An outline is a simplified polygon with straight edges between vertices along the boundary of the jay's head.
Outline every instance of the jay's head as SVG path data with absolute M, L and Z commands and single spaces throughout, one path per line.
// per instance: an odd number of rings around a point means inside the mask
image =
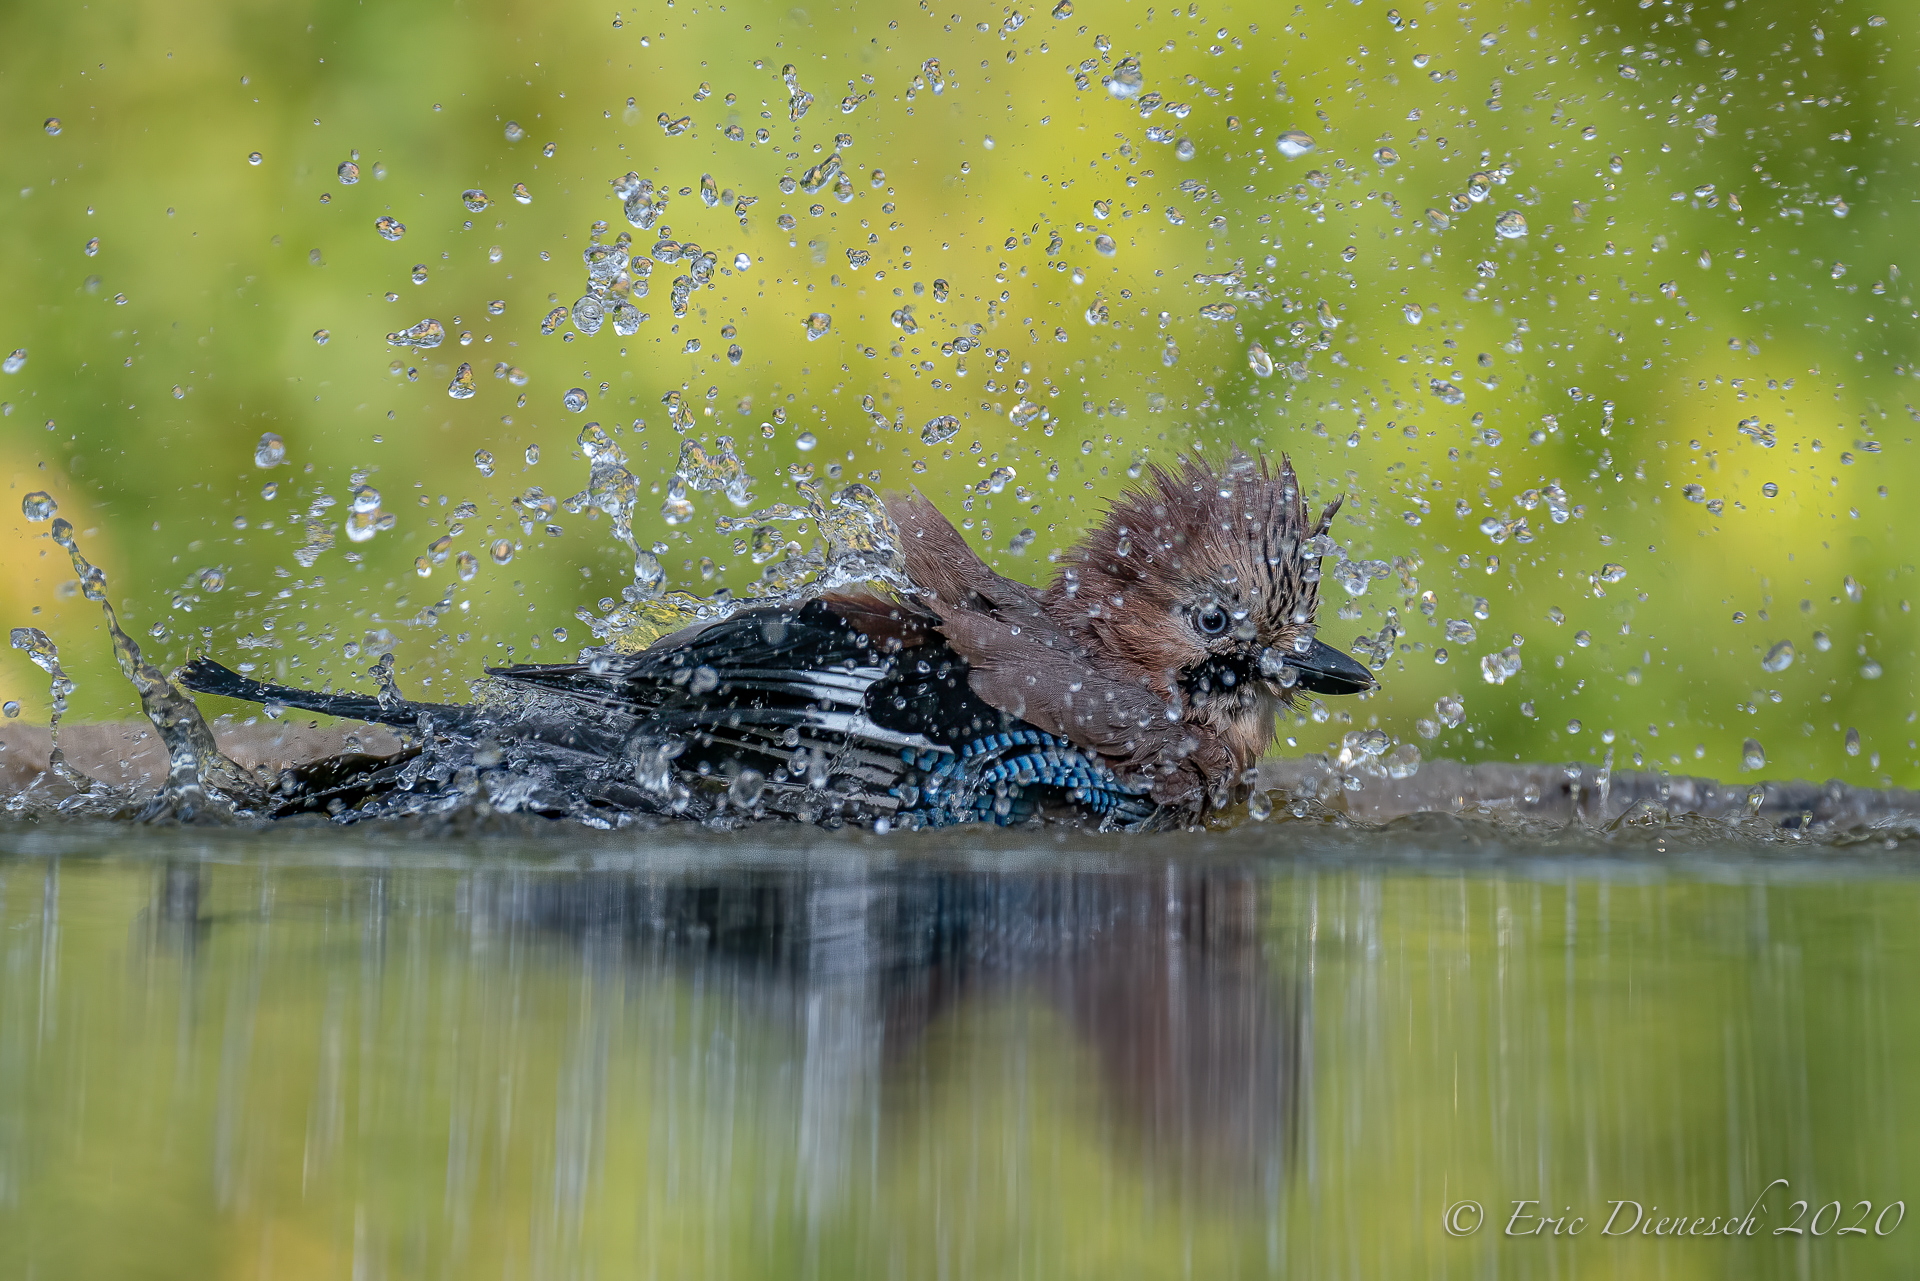
M 1142 673 L 1192 721 L 1204 723 L 1251 756 L 1264 748 L 1272 733 L 1274 713 L 1301 692 L 1332 695 L 1368 691 L 1377 683 L 1359 662 L 1315 639 L 1320 551 L 1339 498 L 1311 520 L 1291 464 L 1283 456 L 1278 468 L 1235 450 L 1218 469 L 1193 459 L 1176 471 L 1153 469 L 1147 482 L 1117 501 L 1104 523 L 1066 557 L 1048 596 L 1050 609 L 1095 642 L 1099 652 Z

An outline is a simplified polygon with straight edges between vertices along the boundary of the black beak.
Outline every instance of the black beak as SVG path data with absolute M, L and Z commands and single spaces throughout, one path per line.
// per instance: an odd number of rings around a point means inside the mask
M 1377 682 L 1365 667 L 1347 654 L 1316 639 L 1305 653 L 1283 652 L 1281 662 L 1298 673 L 1297 688 L 1313 693 L 1329 695 L 1342 695 L 1364 692 L 1377 687 Z

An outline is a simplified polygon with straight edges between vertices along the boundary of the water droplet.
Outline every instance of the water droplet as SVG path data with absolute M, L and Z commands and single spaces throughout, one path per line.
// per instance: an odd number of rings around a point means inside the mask
M 0 705 L 0 713 L 4 713 L 5 717 L 9 719 L 17 718 L 21 712 L 21 704 L 16 700 L 9 700 Z
M 445 329 L 437 319 L 426 318 L 403 330 L 387 334 L 387 341 L 391 345 L 427 350 L 437 347 L 445 340 Z
M 1504 239 L 1524 238 L 1528 230 L 1525 217 L 1517 211 L 1510 210 L 1502 212 L 1495 218 L 1495 231 L 1497 236 Z
M 375 229 L 382 238 L 391 241 L 397 241 L 404 236 L 406 229 L 404 225 L 392 217 L 383 215 L 375 221 Z
M 29 521 L 38 523 L 52 520 L 57 513 L 57 504 L 50 494 L 43 491 L 36 491 L 26 495 L 22 502 L 22 514 Z
M 1860 603 L 1863 599 L 1863 587 L 1853 576 L 1849 575 L 1843 579 L 1843 589 L 1848 599 L 1855 603 Z
M 1248 354 L 1249 366 L 1255 375 L 1262 378 L 1271 376 L 1275 367 L 1272 358 L 1260 343 L 1256 342 L 1250 346 Z
M 583 412 L 588 404 L 588 395 L 584 389 L 576 387 L 568 390 L 563 397 L 563 404 L 568 411 L 575 412 Z
M 743 767 L 728 786 L 728 801 L 737 808 L 751 810 L 758 802 L 764 789 L 764 776 L 760 771 Z
M 1795 657 L 1795 649 L 1790 641 L 1784 640 L 1775 644 L 1768 650 L 1761 663 L 1762 668 L 1769 672 L 1779 672 L 1785 670 L 1793 664 Z
M 1850 756 L 1858 756 L 1861 749 L 1861 738 L 1858 729 L 1850 726 L 1846 731 L 1844 742 L 1846 754 Z
M 477 213 L 483 212 L 490 206 L 491 201 L 484 191 L 479 189 L 468 189 L 462 193 L 461 199 L 466 209 L 470 212 Z
M 323 328 L 315 331 L 312 336 L 316 344 L 324 346 L 328 341 L 330 337 L 330 331 Z
M 1615 583 L 1623 580 L 1627 575 L 1627 570 L 1623 565 L 1616 563 L 1605 563 L 1599 573 L 1600 580 L 1609 583 Z
M 62 127 L 61 121 L 57 118 L 48 118 L 43 125 L 45 132 L 51 136 L 57 136 L 60 134 Z
M 577 299 L 571 310 L 571 319 L 576 329 L 583 335 L 592 336 L 601 329 L 605 318 L 605 303 L 599 295 L 589 292 Z
M 736 255 L 734 266 L 736 271 L 744 272 L 750 269 L 751 265 L 751 259 L 748 254 L 741 252 Z
M 250 153 L 247 158 L 249 165 L 254 166 L 259 166 L 263 161 L 262 153 L 255 151 Z
M 489 548 L 489 556 L 496 564 L 505 565 L 513 559 L 515 548 L 511 541 L 503 538 L 494 541 Z
M 452 398 L 462 400 L 472 398 L 476 393 L 475 380 L 471 364 L 463 362 L 458 368 L 448 388 L 448 395 Z
M 805 321 L 806 336 L 809 341 L 817 340 L 828 332 L 831 326 L 831 316 L 825 313 L 816 312 L 808 315 Z
M 921 438 L 924 444 L 931 446 L 943 444 L 955 437 L 961 427 L 961 419 L 952 415 L 941 415 L 927 421 L 921 431 Z
M 544 335 L 552 335 L 565 322 L 569 314 L 567 309 L 563 307 L 556 307 L 543 319 L 540 332 Z
M 1144 78 L 1138 59 L 1127 56 L 1119 62 L 1110 76 L 1105 78 L 1106 87 L 1111 96 L 1123 99 L 1138 97 L 1144 84 Z
M 7 374 L 17 374 L 27 363 L 28 353 L 26 348 L 19 348 L 11 352 L 4 360 L 0 360 L 0 372 Z
M 519 123 L 514 121 L 509 121 L 504 128 L 504 137 L 511 143 L 516 143 L 524 139 L 525 131 Z
M 1114 256 L 1116 252 L 1116 246 L 1112 237 L 1101 233 L 1094 238 L 1093 245 L 1095 251 L 1103 256 L 1110 257 Z
M 264 469 L 275 467 L 284 461 L 286 453 L 284 442 L 277 433 L 267 432 L 262 435 L 257 443 L 254 458 L 255 466 Z
M 1742 752 L 1742 767 L 1748 771 L 1756 771 L 1762 769 L 1766 764 L 1765 750 L 1757 739 L 1748 738 L 1743 741 Z
M 1418 324 L 1423 318 L 1425 310 L 1418 304 L 1410 303 L 1403 306 L 1403 313 L 1408 324 Z
M 494 458 L 490 451 L 482 449 L 475 452 L 474 459 L 476 467 L 484 476 L 491 477 L 494 473 Z
M 1397 151 L 1389 147 L 1381 147 L 1375 153 L 1374 157 L 1377 163 L 1383 166 L 1390 166 L 1398 162 L 1399 158 Z
M 811 451 L 818 443 L 818 439 L 811 431 L 800 433 L 795 443 L 801 451 Z
M 410 277 L 413 283 L 420 285 L 426 283 L 429 277 L 429 270 L 425 264 L 415 264 L 410 273 Z
M 1283 132 L 1276 140 L 1275 148 L 1284 158 L 1293 159 L 1304 156 L 1315 150 L 1316 144 L 1314 139 L 1305 132 L 1296 129 Z

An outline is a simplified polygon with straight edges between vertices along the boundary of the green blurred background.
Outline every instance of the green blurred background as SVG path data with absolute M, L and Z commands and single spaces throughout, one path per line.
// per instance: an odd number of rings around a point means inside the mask
M 1382 693 L 1288 728 L 1292 747 L 1320 750 L 1361 724 L 1463 759 L 1595 759 L 1736 777 L 1751 738 L 1767 773 L 1913 785 L 1915 751 L 1910 421 L 1916 62 L 1910 15 L 1843 4 L 1238 5 L 1005 7 L 547 4 L 14 4 L 0 14 L 0 253 L 10 285 L 0 343 L 28 360 L 0 382 L 0 462 L 10 499 L 51 491 L 150 653 L 170 664 L 201 648 L 313 684 L 362 680 L 345 647 L 385 628 L 397 638 L 402 688 L 449 698 L 490 660 L 570 657 L 589 638 L 574 611 L 620 593 L 629 560 L 601 522 L 561 510 L 524 530 L 512 499 L 585 487 L 576 436 L 588 420 L 613 429 L 643 484 L 641 529 L 681 588 L 747 592 L 761 571 L 712 520 L 749 511 L 706 492 L 685 524 L 656 516 L 682 445 L 662 398 L 680 391 L 702 442 L 730 435 L 756 480 L 754 507 L 793 497 L 789 466 L 811 463 L 822 481 L 926 488 L 1006 573 L 1035 578 L 1139 465 L 1236 443 L 1288 451 L 1321 496 L 1351 494 L 1337 533 L 1353 560 L 1378 562 L 1364 596 L 1328 584 L 1322 633 L 1340 644 L 1393 627 Z M 609 182 L 632 169 L 672 197 L 660 223 L 717 254 L 723 269 L 676 321 L 660 265 L 634 336 L 541 334 L 541 317 L 581 295 L 591 224 L 627 229 Z M 133 714 L 98 624 L 42 526 L 7 517 L 0 614 L 55 634 L 88 718 Z M 340 533 L 356 471 L 378 490 L 394 527 L 298 563 L 309 515 Z M 0 660 L 0 694 L 45 717 L 45 678 L 14 653 Z M 414 571 L 463 501 L 478 508 L 450 547 L 480 559 L 468 584 L 452 559 Z M 783 195 L 781 184 L 838 151 L 851 186 Z M 450 337 L 430 353 L 391 348 L 385 336 L 432 316 Z M 953 441 L 922 446 L 920 425 L 940 413 L 962 418 Z M 1129 54 L 1141 69 L 1138 97 L 1104 89 Z M 285 438 L 283 466 L 254 466 L 262 432 Z M 1518 672 L 1494 685 L 1482 665 L 1517 644 Z M 478 376 L 472 399 L 446 394 L 460 362 Z M 796 123 L 782 70 L 815 100 Z M 702 175 L 749 208 L 702 203 Z M 1290 159 L 1275 144 L 1293 129 L 1315 146 Z M 999 492 L 973 492 L 998 467 L 1015 471 Z M 1049 417 L 1016 426 L 1022 395 Z

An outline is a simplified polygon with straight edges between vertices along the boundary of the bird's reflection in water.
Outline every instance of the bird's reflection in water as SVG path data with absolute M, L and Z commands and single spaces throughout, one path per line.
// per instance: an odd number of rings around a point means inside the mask
M 173 953 L 190 965 L 207 935 L 211 922 L 202 905 L 209 874 L 207 867 L 198 861 L 169 859 L 154 865 L 154 886 L 147 907 L 140 915 L 135 927 L 144 932 L 144 941 L 148 947 Z
M 1216 1194 L 1277 1202 L 1304 1107 L 1311 1007 L 1289 930 L 1265 919 L 1261 881 L 1248 873 L 1162 864 L 1149 869 L 1046 871 L 920 867 L 736 870 L 691 875 L 498 873 L 473 876 L 463 894 L 471 929 L 582 949 L 590 967 L 627 966 L 685 977 L 796 1047 L 798 1157 L 811 1204 L 828 1209 L 887 1142 L 886 1128 L 919 1112 L 928 1084 L 962 1072 L 966 1047 L 940 1031 L 1000 1005 L 1037 1000 L 1071 1030 L 1098 1077 L 1074 1088 L 1095 1100 L 1115 1152 L 1155 1179 L 1174 1178 Z

